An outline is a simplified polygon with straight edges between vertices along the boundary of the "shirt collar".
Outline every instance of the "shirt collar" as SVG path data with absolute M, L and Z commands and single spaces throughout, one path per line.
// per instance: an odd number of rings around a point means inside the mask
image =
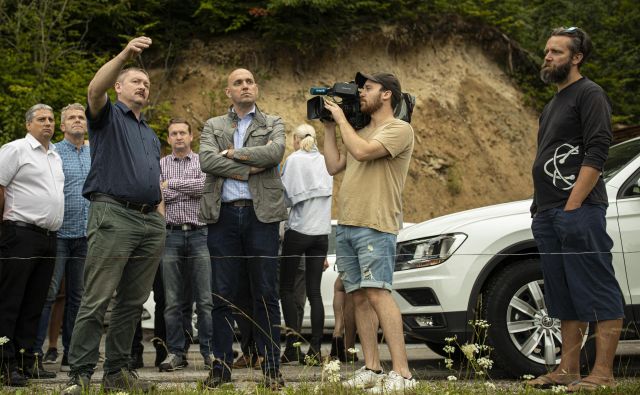
M 69 141 L 63 138 L 63 140 L 58 144 L 64 144 L 67 148 L 75 150 L 77 149 L 77 146 Z M 80 151 L 84 150 L 86 146 L 84 144 L 80 147 Z
M 124 114 L 126 114 L 130 113 L 133 117 L 137 119 L 135 115 L 131 109 L 125 104 L 118 100 L 117 100 L 115 104 L 115 106 L 121 110 Z M 144 124 L 148 126 L 146 119 L 143 113 L 141 113 L 139 122 Z
M 25 137 L 27 141 L 30 145 L 33 150 L 42 146 L 44 148 L 42 144 L 32 135 L 28 132 Z M 49 145 L 49 151 L 56 151 L 56 149 L 55 144 L 54 144 L 50 142 Z
M 188 154 L 182 159 L 186 159 L 193 160 L 196 154 L 191 150 L 189 154 Z M 179 158 L 172 153 L 168 155 L 173 161 L 182 160 Z
M 256 112 L 256 105 L 254 104 L 249 112 L 243 117 L 242 118 L 238 117 L 240 120 L 245 119 L 250 116 L 253 117 L 255 116 Z M 231 107 L 231 111 L 233 114 L 237 114 L 235 111 L 235 109 L 232 105 Z

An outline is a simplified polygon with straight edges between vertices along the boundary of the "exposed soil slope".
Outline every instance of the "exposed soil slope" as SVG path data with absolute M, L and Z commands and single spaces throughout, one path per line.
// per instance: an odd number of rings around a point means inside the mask
M 274 59 L 264 62 L 257 54 L 254 58 L 247 49 L 251 41 L 235 41 L 212 47 L 194 44 L 189 55 L 175 69 L 160 88 L 161 100 L 171 101 L 173 115 L 186 117 L 200 123 L 210 116 L 223 113 L 228 103 L 223 93 L 227 75 L 234 67 L 246 67 L 254 71 L 260 87 L 260 107 L 266 112 L 280 115 L 285 120 L 288 138 L 288 155 L 291 151 L 291 130 L 298 124 L 305 121 L 309 86 L 331 86 L 334 82 L 352 80 L 357 71 L 390 71 L 399 76 L 404 90 L 418 96 L 412 124 L 417 139 L 404 194 L 405 221 L 417 222 L 450 212 L 528 197 L 532 193 L 530 167 L 534 156 L 537 115 L 524 104 L 523 96 L 498 65 L 485 54 L 481 48 L 460 38 L 451 38 L 446 42 L 434 42 L 398 53 L 389 53 L 383 44 L 373 49 L 374 42 L 345 50 L 333 57 L 314 62 L 302 72 L 292 60 Z M 338 195 L 341 177 L 337 176 L 335 191 Z M 314 120 L 313 124 L 320 132 L 323 126 Z

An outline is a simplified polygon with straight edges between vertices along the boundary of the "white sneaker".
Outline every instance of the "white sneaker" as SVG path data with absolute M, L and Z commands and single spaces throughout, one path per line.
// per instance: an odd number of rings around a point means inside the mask
M 342 386 L 346 388 L 354 388 L 367 389 L 379 385 L 381 381 L 385 376 L 384 372 L 378 373 L 373 371 L 366 368 L 366 366 L 364 366 L 357 370 L 356 370 L 352 378 L 342 382 Z
M 394 371 L 390 371 L 388 375 L 382 379 L 380 385 L 375 386 L 369 389 L 367 393 L 378 394 L 384 394 L 407 393 L 413 392 L 416 390 L 417 382 L 414 378 L 407 379 L 402 376 Z

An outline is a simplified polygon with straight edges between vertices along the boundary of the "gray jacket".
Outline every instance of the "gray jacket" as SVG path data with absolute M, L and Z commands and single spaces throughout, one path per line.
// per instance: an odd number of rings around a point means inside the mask
M 234 146 L 233 138 L 239 119 L 236 113 L 230 110 L 228 114 L 209 119 L 205 124 L 201 137 L 199 157 L 202 171 L 206 174 L 204 189 L 200 204 L 199 219 L 206 223 L 216 223 L 219 218 L 223 183 L 226 178 L 233 178 L 239 180 L 247 180 L 253 200 L 253 204 L 258 220 L 264 223 L 278 222 L 287 219 L 287 214 L 284 202 L 284 187 L 278 171 L 278 166 L 283 157 L 285 148 L 285 138 L 284 125 L 280 117 L 264 114 L 257 108 L 253 119 L 247 130 L 242 148 L 234 148 L 234 159 L 228 159 L 218 153 Z M 256 174 L 249 174 L 251 166 L 266 169 Z

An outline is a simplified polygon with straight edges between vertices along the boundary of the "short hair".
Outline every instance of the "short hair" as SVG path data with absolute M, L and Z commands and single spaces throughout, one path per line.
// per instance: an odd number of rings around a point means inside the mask
M 25 114 L 25 119 L 27 123 L 31 122 L 33 119 L 36 111 L 41 110 L 47 110 L 53 113 L 53 110 L 51 106 L 44 104 L 39 103 L 29 108 Z
M 314 127 L 308 124 L 304 123 L 297 126 L 294 130 L 294 136 L 300 138 L 300 146 L 304 151 L 310 152 L 314 148 L 316 140 L 316 133 Z
M 563 27 L 559 27 L 552 30 L 551 36 L 563 36 L 571 38 L 571 42 L 569 46 L 572 55 L 578 53 L 582 53 L 583 56 L 577 67 L 580 67 L 585 62 L 592 52 L 592 42 L 588 34 L 583 29 L 573 26 L 568 28 Z
M 189 134 L 192 134 L 191 127 L 189 123 L 186 119 L 182 118 L 171 118 L 167 127 L 167 131 L 169 127 L 174 124 L 186 124 L 188 128 Z
M 61 122 L 64 122 L 66 117 L 66 112 L 70 110 L 79 110 L 83 112 L 85 112 L 85 108 L 82 104 L 78 103 L 71 103 L 73 104 L 69 104 L 62 109 L 61 112 Z
M 124 78 L 124 76 L 130 72 L 134 72 L 135 71 L 140 72 L 144 74 L 149 78 L 150 78 L 148 73 L 143 69 L 136 67 L 129 67 L 121 70 L 118 75 L 116 81 L 118 82 L 122 82 Z

